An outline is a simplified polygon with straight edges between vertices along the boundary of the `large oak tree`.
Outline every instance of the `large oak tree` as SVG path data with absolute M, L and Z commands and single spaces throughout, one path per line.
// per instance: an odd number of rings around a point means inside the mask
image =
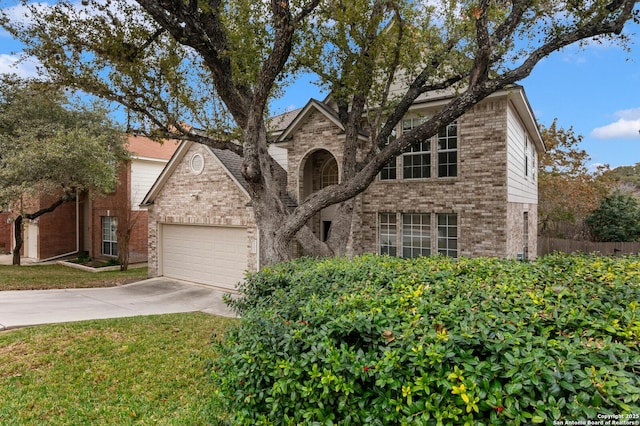
M 34 220 L 45 214 L 52 212 L 65 202 L 74 201 L 78 194 L 85 192 L 104 193 L 114 190 L 117 181 L 116 168 L 129 156 L 123 146 L 123 132 L 108 119 L 107 111 L 93 106 L 88 109 L 70 103 L 68 97 L 60 88 L 44 82 L 28 81 L 5 75 L 0 78 L 0 210 L 13 212 L 15 243 L 13 250 L 13 264 L 20 264 L 20 253 L 23 242 L 23 219 Z M 46 205 L 42 205 L 41 200 L 45 200 Z
M 367 188 L 388 161 L 439 130 L 491 94 L 528 76 L 539 61 L 560 48 L 583 41 L 614 39 L 626 46 L 625 23 L 639 17 L 635 0 L 575 1 L 553 0 L 478 0 L 419 2 L 407 0 L 167 0 L 105 1 L 83 0 L 81 5 L 62 1 L 49 8 L 34 4 L 26 22 L 2 18 L 2 26 L 28 46 L 25 52 L 38 58 L 48 79 L 123 104 L 149 135 L 191 140 L 217 148 L 232 150 L 243 157 L 243 175 L 249 183 L 256 219 L 261 232 L 262 259 L 272 263 L 289 257 L 290 245 L 297 238 L 310 254 L 327 255 L 344 253 L 352 216 L 353 198 Z M 282 201 L 287 185 L 268 151 L 268 104 L 301 72 L 313 72 L 322 86 L 331 93 L 346 132 L 339 184 L 320 190 L 290 209 Z M 441 110 L 415 129 L 394 139 L 389 136 L 415 99 L 431 90 L 446 90 L 454 96 Z M 315 214 L 331 204 L 340 204 L 328 241 L 318 241 L 304 224 Z M 389 89 L 399 84 L 405 88 L 400 92 Z M 368 144 L 360 141 L 367 134 Z

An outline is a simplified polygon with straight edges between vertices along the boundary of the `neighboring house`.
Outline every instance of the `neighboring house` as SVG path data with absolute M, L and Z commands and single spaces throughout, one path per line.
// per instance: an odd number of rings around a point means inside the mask
M 139 208 L 139 204 L 180 144 L 175 141 L 166 141 L 162 144 L 142 136 L 130 135 L 127 139 L 127 149 L 131 154 L 131 158 L 120 171 L 117 187 L 113 193 L 103 196 L 88 194 L 80 194 L 75 202 L 64 203 L 51 213 L 44 214 L 34 221 L 24 221 L 24 243 L 22 256 L 39 260 L 45 260 L 85 252 L 92 258 L 112 258 L 118 255 L 118 246 L 116 231 L 118 220 L 127 220 L 131 228 L 131 238 L 129 246 L 130 262 L 146 262 L 148 245 L 147 232 L 147 211 Z M 0 216 L 0 251 L 11 251 L 14 245 L 13 228 L 10 214 L 4 213 Z M 40 199 L 30 200 L 29 212 L 51 205 L 56 197 L 41 197 Z M 6 222 L 9 230 L 4 231 Z
M 12 233 L 11 228 L 11 221 L 9 213 L 4 212 L 0 212 L 0 254 L 8 254 L 11 250 Z
M 537 217 L 537 160 L 544 147 L 533 113 L 522 87 L 516 86 L 490 96 L 432 138 L 391 162 L 365 192 L 357 196 L 348 254 L 352 255 L 369 252 L 408 257 L 440 253 L 449 256 L 493 256 L 509 258 L 534 258 L 536 251 Z M 259 236 L 245 183 L 240 173 L 241 158 L 231 152 L 212 149 L 195 143 L 183 143 L 143 201 L 149 210 L 149 276 L 166 276 L 230 288 L 243 278 L 244 270 L 259 270 Z M 321 188 L 338 182 L 344 132 L 330 101 L 311 100 L 304 108 L 272 119 L 273 141 L 269 150 L 288 175 L 288 191 L 294 201 L 302 200 Z M 415 103 L 396 129 L 396 135 L 411 128 L 446 104 L 448 98 L 433 96 Z M 330 206 L 315 216 L 309 223 L 316 234 L 325 239 L 336 210 Z

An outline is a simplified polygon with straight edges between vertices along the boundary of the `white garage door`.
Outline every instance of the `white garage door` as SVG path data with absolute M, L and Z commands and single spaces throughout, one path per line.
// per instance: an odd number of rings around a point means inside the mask
M 242 280 L 247 266 L 248 253 L 247 244 L 247 232 L 245 228 L 240 228 L 205 226 L 163 225 L 162 232 L 162 257 L 160 261 L 163 276 L 234 289 L 237 283 Z

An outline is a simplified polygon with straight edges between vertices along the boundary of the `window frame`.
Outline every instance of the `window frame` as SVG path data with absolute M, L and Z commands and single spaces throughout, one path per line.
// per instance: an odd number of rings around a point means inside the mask
M 398 238 L 397 219 L 397 213 L 382 212 L 378 212 L 378 253 L 381 255 L 397 256 L 398 251 L 397 236 Z M 384 241 L 388 244 L 383 244 Z
M 337 161 L 333 156 L 325 162 L 322 167 L 321 171 L 321 175 L 320 190 L 328 186 L 335 185 L 339 184 L 339 169 Z M 331 179 L 329 182 L 326 181 L 329 176 Z M 336 172 L 334 174 L 332 169 Z M 328 172 L 332 173 L 329 175 Z
M 411 147 L 409 151 L 402 154 L 402 180 L 428 179 L 432 177 L 433 162 L 431 157 L 432 153 L 432 138 L 428 138 Z M 415 117 L 411 118 L 405 118 L 401 120 L 402 130 L 403 134 L 413 129 L 426 121 L 426 117 Z M 429 149 L 424 150 L 425 147 Z M 406 163 L 411 162 L 411 164 Z
M 386 163 L 382 168 L 379 174 L 379 179 L 382 181 L 395 181 L 397 178 L 397 157 L 395 156 Z M 394 129 L 391 134 L 387 139 L 386 145 L 395 140 L 396 136 L 396 130 Z
M 458 215 L 455 213 L 438 213 L 436 216 L 436 229 L 437 239 L 436 244 L 437 253 L 443 255 L 455 258 L 459 258 L 458 238 L 459 230 Z M 455 218 L 455 223 L 453 226 L 450 222 L 450 218 Z M 441 219 L 445 219 L 443 224 L 441 224 Z M 450 231 L 455 229 L 455 235 Z M 455 245 L 455 249 L 451 247 Z
M 432 252 L 431 217 L 431 213 L 401 213 L 401 253 L 403 258 L 412 258 L 420 256 L 430 256 Z M 419 218 L 419 221 L 414 220 Z
M 101 255 L 116 257 L 118 255 L 117 228 L 118 224 L 118 218 L 115 216 L 101 216 Z
M 458 158 L 459 132 L 458 121 L 456 120 L 451 123 L 441 128 L 438 133 L 436 145 L 437 159 L 437 170 L 439 178 L 454 177 L 458 177 Z M 455 128 L 455 135 L 451 136 L 451 130 Z M 451 148 L 451 142 L 455 143 L 455 147 Z M 443 154 L 447 161 L 442 161 L 443 155 Z M 450 161 L 452 156 L 455 161 Z M 444 166 L 445 174 L 442 173 Z M 445 148 L 440 147 L 444 144 Z

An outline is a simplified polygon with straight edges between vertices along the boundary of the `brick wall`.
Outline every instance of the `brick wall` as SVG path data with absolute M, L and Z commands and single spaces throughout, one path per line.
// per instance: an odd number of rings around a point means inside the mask
M 12 229 L 13 223 L 8 221 L 10 217 L 8 213 L 4 213 L 0 212 L 0 254 L 4 254 L 10 252 L 12 248 Z
M 89 203 L 91 223 L 89 228 L 91 236 L 90 240 L 89 255 L 94 258 L 103 258 L 108 257 L 102 254 L 102 217 L 117 217 L 120 226 L 122 221 L 129 221 L 128 227 L 132 230 L 129 245 L 129 263 L 135 263 L 146 262 L 148 257 L 148 220 L 146 211 L 132 211 L 130 206 L 131 166 L 128 162 L 119 172 L 117 188 L 113 193 L 94 197 Z
M 538 219 L 537 214 L 537 205 L 524 203 L 508 203 L 507 208 L 507 234 L 508 238 L 507 243 L 507 252 L 506 257 L 515 258 L 521 254 L 525 245 L 524 237 L 525 233 L 524 214 L 526 211 L 528 220 L 527 229 L 528 238 L 526 243 L 527 249 L 527 259 L 534 259 L 537 255 L 537 223 Z
M 378 213 L 456 213 L 458 217 L 458 235 L 459 254 L 465 256 L 508 256 L 507 240 L 510 229 L 507 223 L 507 147 L 506 143 L 507 123 L 506 117 L 507 99 L 503 98 L 482 102 L 458 120 L 458 173 L 456 177 L 402 180 L 402 158 L 397 159 L 398 179 L 391 181 L 375 181 L 357 200 L 350 254 L 378 251 L 377 231 Z M 289 182 L 289 189 L 295 194 L 304 194 L 303 175 L 305 163 L 314 149 L 322 148 L 332 153 L 340 165 L 342 137 L 337 126 L 317 110 L 309 116 L 307 121 L 293 137 L 289 150 L 289 175 L 293 177 Z M 432 175 L 436 175 L 437 153 L 432 148 Z M 430 110 L 423 110 L 421 114 L 430 115 Z M 535 236 L 535 226 L 529 229 Z
M 77 232 L 81 232 L 82 225 L 77 229 L 77 221 L 76 201 L 63 203 L 52 212 L 44 214 L 37 219 L 39 231 L 38 259 L 45 259 L 73 252 L 77 250 Z M 47 207 L 57 200 L 55 197 L 43 197 L 40 201 L 40 207 Z M 82 212 L 80 205 L 78 212 Z
M 455 213 L 458 217 L 458 248 L 460 256 L 505 256 L 507 236 L 506 209 L 506 112 L 507 100 L 490 100 L 478 105 L 458 120 L 458 172 L 456 177 L 433 178 L 414 180 L 377 181 L 363 194 L 361 208 L 363 221 L 361 250 L 365 252 L 378 252 L 377 230 L 378 212 L 426 213 Z M 437 164 L 437 153 L 432 149 L 433 177 Z M 398 177 L 401 177 L 402 158 L 398 158 Z M 435 240 L 435 216 L 432 220 L 432 239 Z M 432 241 L 432 251 L 436 248 L 436 241 Z
M 205 146 L 193 144 L 165 184 L 161 192 L 156 198 L 153 205 L 149 207 L 149 277 L 158 276 L 159 270 L 158 238 L 161 224 L 217 225 L 247 227 L 247 250 L 249 254 L 247 269 L 255 272 L 257 263 L 257 254 L 251 250 L 254 241 L 257 241 L 257 230 L 252 210 L 249 206 L 250 199 L 227 174 L 217 160 Z M 205 160 L 204 170 L 199 174 L 192 173 L 189 164 L 191 158 L 194 153 L 201 153 Z

